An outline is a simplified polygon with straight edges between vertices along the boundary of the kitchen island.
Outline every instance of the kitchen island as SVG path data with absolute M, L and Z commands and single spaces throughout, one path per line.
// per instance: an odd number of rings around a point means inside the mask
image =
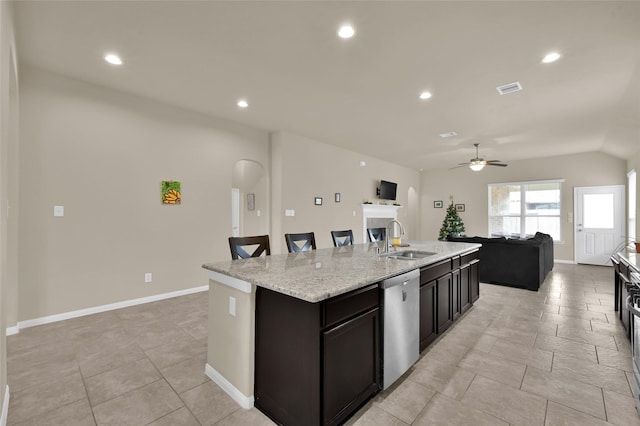
M 339 424 L 380 389 L 380 346 L 384 339 L 380 330 L 380 281 L 414 270 L 420 270 L 420 341 L 421 350 L 448 328 L 478 297 L 477 251 L 480 244 L 441 242 L 411 242 L 407 249 L 430 253 L 422 258 L 406 259 L 377 255 L 375 243 L 347 246 L 240 260 L 203 264 L 209 275 L 209 339 L 206 373 L 244 408 L 255 405 L 279 424 Z

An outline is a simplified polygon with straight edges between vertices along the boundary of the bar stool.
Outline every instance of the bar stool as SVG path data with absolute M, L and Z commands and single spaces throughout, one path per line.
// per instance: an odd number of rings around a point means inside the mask
M 266 255 L 270 255 L 269 235 L 262 235 L 260 236 L 236 237 L 229 237 L 229 243 L 232 260 L 235 260 L 241 258 L 243 259 L 253 257 L 260 257 L 263 253 Z M 249 246 L 257 246 L 251 254 L 249 252 Z
M 353 235 L 352 230 L 348 230 L 340 231 L 331 231 L 331 235 L 333 240 L 334 246 L 335 247 L 350 245 L 354 244 L 354 239 Z
M 289 253 L 306 251 L 315 250 L 316 248 L 315 236 L 313 232 L 306 233 L 298 233 L 286 234 L 284 235 Z
M 383 241 L 385 240 L 386 232 L 386 228 L 367 228 L 367 232 L 369 237 L 369 242 Z

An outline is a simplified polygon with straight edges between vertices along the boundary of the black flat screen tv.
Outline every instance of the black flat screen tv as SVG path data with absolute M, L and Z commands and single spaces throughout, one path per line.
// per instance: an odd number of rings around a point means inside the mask
M 380 182 L 380 186 L 378 190 L 378 198 L 386 200 L 396 200 L 397 184 L 389 181 L 381 180 Z

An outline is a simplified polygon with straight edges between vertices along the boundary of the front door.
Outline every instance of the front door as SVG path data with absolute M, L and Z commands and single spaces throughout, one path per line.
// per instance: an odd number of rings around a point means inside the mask
M 624 195 L 625 191 L 624 186 L 617 185 L 615 186 L 581 187 L 574 188 L 575 242 L 575 257 L 577 263 L 599 265 L 611 265 L 609 258 L 614 251 L 625 242 L 625 225 L 624 212 L 625 202 Z

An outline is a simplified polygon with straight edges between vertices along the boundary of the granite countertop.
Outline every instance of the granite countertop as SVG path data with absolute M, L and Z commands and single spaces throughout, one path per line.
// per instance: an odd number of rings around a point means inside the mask
M 617 253 L 618 257 L 632 268 L 634 269 L 636 273 L 640 273 L 640 253 L 638 253 L 633 249 L 628 248 L 624 250 Z
M 412 260 L 402 260 L 386 257 L 381 257 L 376 254 L 376 243 L 370 243 L 262 257 L 203 264 L 203 268 L 259 286 L 310 302 L 315 303 L 418 268 L 479 248 L 481 244 L 433 241 L 409 242 L 410 247 L 403 247 L 396 250 L 418 250 L 436 253 L 424 258 Z

